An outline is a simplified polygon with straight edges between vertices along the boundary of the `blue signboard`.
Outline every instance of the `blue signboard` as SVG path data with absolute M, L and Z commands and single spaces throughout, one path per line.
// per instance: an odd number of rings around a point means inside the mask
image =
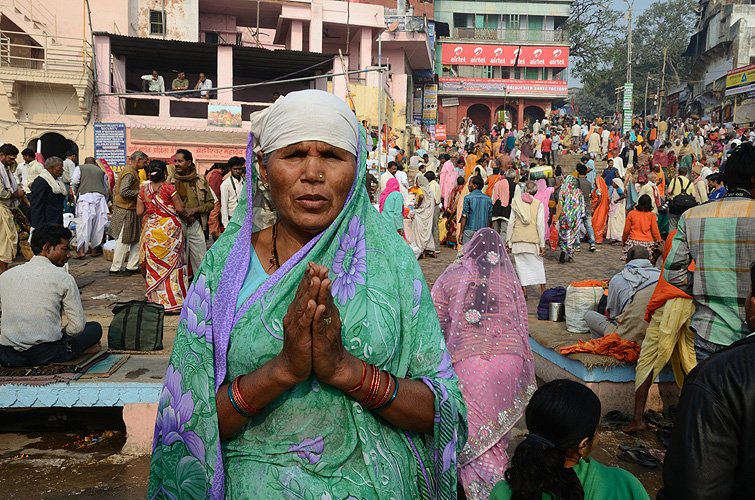
M 122 168 L 126 166 L 127 162 L 125 123 L 94 123 L 94 134 L 95 158 L 105 160 L 115 173 L 119 173 Z

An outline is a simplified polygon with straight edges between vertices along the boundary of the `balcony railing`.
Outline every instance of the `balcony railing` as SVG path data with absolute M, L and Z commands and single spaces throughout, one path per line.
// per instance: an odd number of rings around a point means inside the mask
M 46 71 L 52 71 L 84 73 L 92 71 L 92 54 L 91 45 L 84 39 L 61 37 L 55 37 L 45 34 L 34 34 L 35 38 L 41 39 L 41 44 L 34 41 L 28 33 L 0 30 L 0 67 L 25 68 Z
M 564 30 L 545 30 L 513 29 L 501 28 L 497 29 L 481 28 L 453 28 L 453 37 L 457 39 L 484 40 L 513 41 L 536 42 L 568 42 L 568 32 Z

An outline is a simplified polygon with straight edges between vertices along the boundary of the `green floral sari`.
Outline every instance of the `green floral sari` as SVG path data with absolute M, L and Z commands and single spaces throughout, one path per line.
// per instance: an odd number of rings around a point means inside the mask
M 158 409 L 149 484 L 149 498 L 187 499 L 202 498 L 277 498 L 310 500 L 377 499 L 456 499 L 457 455 L 466 441 L 466 410 L 425 279 L 410 248 L 370 204 L 364 187 L 366 175 L 364 141 L 362 134 L 357 176 L 344 208 L 332 225 L 298 252 L 237 307 L 237 298 L 249 264 L 253 216 L 246 199 L 254 199 L 255 179 L 251 181 L 225 233 L 208 252 L 186 297 Z M 343 343 L 352 354 L 398 376 L 423 381 L 435 395 L 434 435 L 411 433 L 393 426 L 335 388 L 321 384 L 314 376 L 283 394 L 228 441 L 220 442 L 214 394 L 219 386 L 259 367 L 281 352 L 283 334 L 282 319 L 310 260 L 329 267 L 334 297 L 343 321 Z M 247 165 L 252 165 L 251 144 L 247 154 Z

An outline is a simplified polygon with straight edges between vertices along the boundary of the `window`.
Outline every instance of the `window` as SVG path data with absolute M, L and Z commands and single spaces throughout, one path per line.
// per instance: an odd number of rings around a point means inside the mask
M 503 19 L 505 23 L 505 27 L 508 29 L 519 29 L 520 23 L 519 14 L 510 14 L 505 16 L 504 14 Z
M 485 65 L 487 66 L 482 66 L 482 78 L 490 79 L 494 78 L 494 68 L 493 66 L 489 66 Z
M 473 27 L 474 21 L 474 14 L 458 13 L 454 13 L 453 16 L 454 27 L 459 28 L 466 28 Z
M 219 34 L 216 32 L 206 32 L 205 35 L 205 42 L 209 44 L 218 44 L 219 42 Z
M 539 76 L 539 68 L 526 67 L 524 73 L 525 73 L 524 78 L 526 80 L 536 80 L 540 79 Z
M 159 10 L 150 10 L 149 13 L 150 31 L 150 35 L 165 35 L 165 23 L 164 12 Z

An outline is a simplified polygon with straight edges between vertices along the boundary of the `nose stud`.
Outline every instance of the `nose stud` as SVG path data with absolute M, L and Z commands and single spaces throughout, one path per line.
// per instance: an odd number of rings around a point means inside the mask
M 319 174 L 319 178 L 321 181 L 324 177 L 322 174 Z

